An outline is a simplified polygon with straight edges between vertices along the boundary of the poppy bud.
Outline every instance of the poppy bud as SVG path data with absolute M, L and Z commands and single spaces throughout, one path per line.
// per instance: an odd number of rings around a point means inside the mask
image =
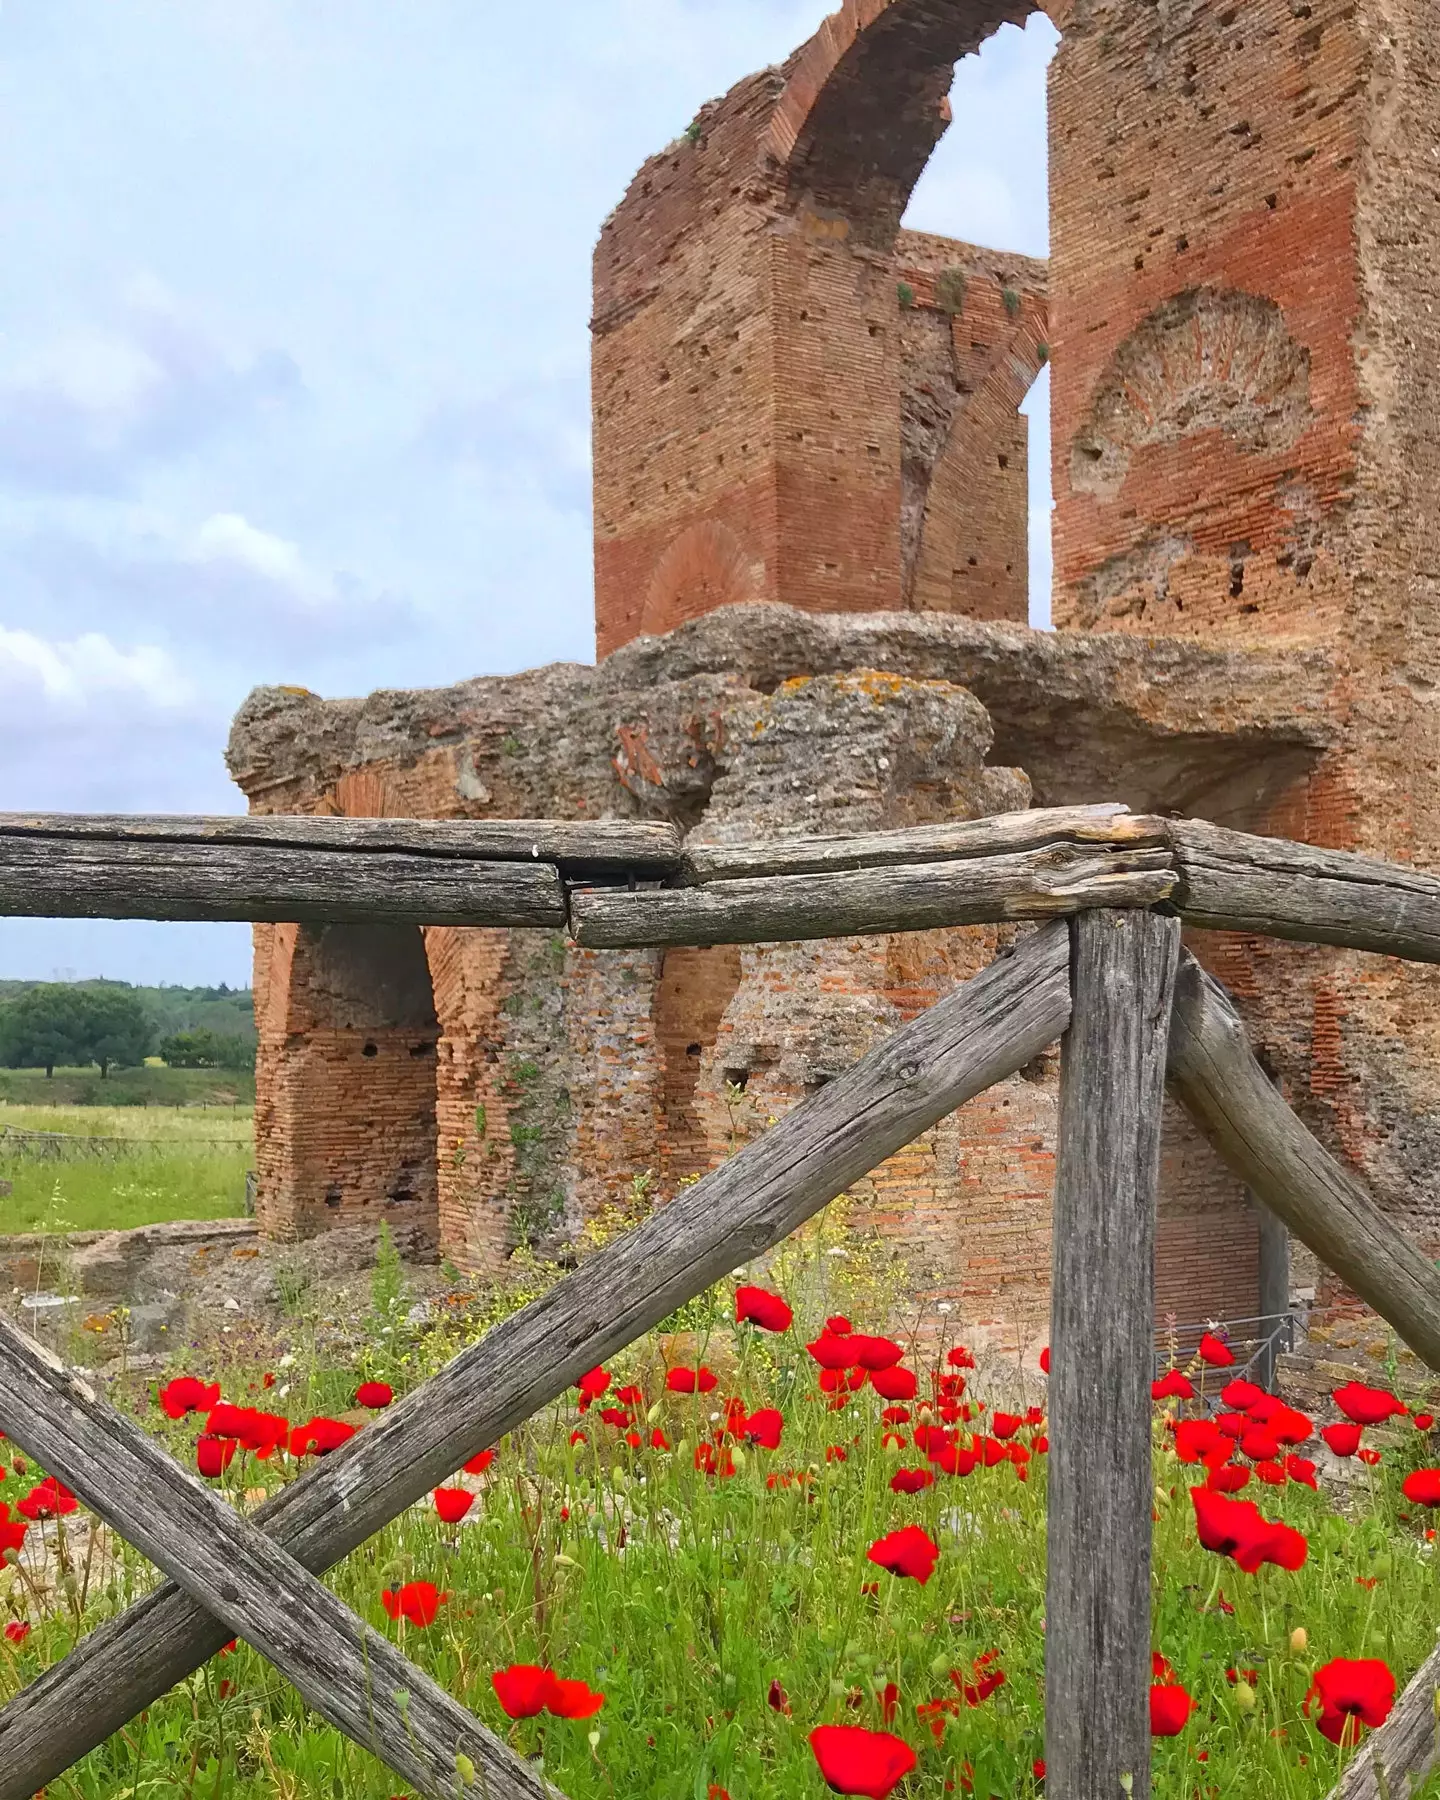
M 662 1402 L 657 1401 L 649 1409 L 646 1415 L 646 1423 L 654 1427 L 664 1415 L 664 1406 Z
M 1247 1682 L 1242 1680 L 1236 1683 L 1234 1697 L 1237 1708 L 1247 1715 L 1254 1710 L 1257 1703 L 1257 1698 L 1254 1688 Z
M 1304 1652 L 1308 1645 L 1308 1634 L 1304 1627 L 1295 1627 L 1290 1636 L 1290 1649 L 1297 1654 Z
M 587 1736 L 587 1741 L 592 1751 L 597 1750 L 601 1739 L 601 1733 L 599 1729 L 593 1729 Z
M 931 1660 L 930 1672 L 937 1677 L 944 1677 L 948 1674 L 953 1658 L 944 1654 L 940 1654 Z
M 740 1470 L 745 1466 L 746 1458 L 742 1448 L 737 1444 L 731 1448 L 730 1454 L 731 1462 L 736 1470 Z

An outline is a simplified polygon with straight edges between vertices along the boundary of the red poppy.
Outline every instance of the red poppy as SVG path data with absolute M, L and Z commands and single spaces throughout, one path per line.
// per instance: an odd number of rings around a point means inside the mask
M 172 1380 L 158 1390 L 158 1401 L 168 1417 L 176 1421 L 191 1412 L 208 1411 L 216 1405 L 220 1396 L 220 1383 L 207 1384 L 192 1376 L 182 1376 Z
M 536 1665 L 514 1664 L 506 1669 L 492 1673 L 492 1685 L 504 1711 L 513 1719 L 534 1717 L 549 1707 L 556 1695 L 556 1678 L 550 1669 Z
M 934 1569 L 939 1553 L 939 1547 L 922 1528 L 910 1524 L 877 1540 L 866 1553 L 868 1560 L 898 1576 L 912 1578 L 922 1585 L 927 1583 Z
M 576 1429 L 571 1432 L 568 1440 L 571 1447 L 581 1444 L 588 1443 L 588 1438 L 585 1432 L 579 1429 Z
M 1356 1422 L 1337 1422 L 1322 1428 L 1320 1436 L 1332 1453 L 1338 1457 L 1346 1458 L 1354 1456 L 1360 1445 L 1362 1427 Z
M 1283 1404 L 1273 1412 L 1265 1423 L 1269 1432 L 1282 1446 L 1295 1447 L 1309 1440 L 1314 1434 L 1315 1429 L 1313 1421 L 1306 1414 Z
M 657 1427 L 652 1429 L 649 1440 L 650 1449 L 669 1451 L 671 1447 L 670 1443 L 663 1430 Z
M 871 1385 L 883 1398 L 893 1401 L 905 1401 L 915 1398 L 918 1386 L 917 1378 L 911 1371 L 897 1367 L 887 1367 L 872 1372 L 870 1376 Z
M 970 1707 L 977 1707 L 1006 1682 L 1006 1674 L 998 1665 L 999 1650 L 991 1650 L 976 1658 L 972 1666 L 972 1679 L 967 1681 L 957 1670 L 950 1670 L 950 1679 L 960 1692 L 965 1704 Z
M 12 1621 L 6 1624 L 4 1634 L 5 1638 L 17 1646 L 23 1642 L 30 1632 L 31 1626 L 28 1622 L 20 1621 Z
M 367 1381 L 358 1387 L 355 1396 L 356 1404 L 362 1408 L 373 1410 L 381 1410 L 393 1403 L 394 1395 L 392 1387 L 387 1383 L 379 1381 Z
M 815 1362 L 824 1370 L 839 1370 L 851 1367 L 855 1361 L 848 1339 L 827 1330 L 807 1344 L 807 1350 Z
M 717 1386 L 718 1378 L 711 1370 L 703 1366 L 693 1368 L 672 1368 L 667 1371 L 666 1386 L 668 1391 L 682 1394 L 709 1393 Z
M 848 1453 L 844 1447 L 837 1445 L 830 1445 L 825 1449 L 825 1460 L 827 1464 L 836 1463 L 845 1463 L 848 1459 Z
M 1228 1460 L 1231 1453 L 1229 1441 L 1211 1419 L 1180 1419 L 1175 1428 L 1175 1446 L 1177 1455 L 1182 1463 L 1191 1464 L 1202 1461 L 1208 1462 L 1212 1455 L 1219 1461 Z
M 1382 1455 L 1379 1449 L 1363 1445 L 1356 1453 L 1359 1460 L 1369 1466 L 1376 1466 L 1382 1461 Z
M 53 1477 L 47 1477 L 16 1503 L 16 1509 L 22 1517 L 33 1522 L 73 1514 L 79 1505 L 70 1489 Z
M 964 1448 L 953 1441 L 937 1445 L 932 1436 L 931 1446 L 927 1453 L 931 1461 L 945 1474 L 962 1477 L 970 1475 L 980 1463 L 980 1454 L 977 1450 Z
M 1285 1403 L 1275 1396 L 1263 1393 L 1245 1409 L 1250 1420 L 1255 1423 L 1267 1423 L 1276 1413 L 1285 1409 Z
M 855 1334 L 849 1339 L 853 1364 L 870 1371 L 888 1370 L 903 1360 L 904 1351 L 901 1345 L 886 1337 Z
M 1425 1432 L 1431 1431 L 1435 1424 L 1435 1416 L 1428 1412 L 1413 1414 L 1413 1423 L 1416 1429 Z
M 1190 1489 L 1200 1543 L 1207 1549 L 1231 1557 L 1243 1571 L 1254 1574 L 1265 1561 L 1293 1571 L 1303 1566 L 1309 1550 L 1305 1535 L 1278 1521 L 1264 1521 L 1253 1502 L 1234 1500 L 1212 1490 L 1197 1486 Z
M 1313 1717 L 1318 1730 L 1335 1744 L 1357 1742 L 1361 1726 L 1379 1727 L 1388 1716 L 1394 1703 L 1395 1677 L 1383 1659 L 1334 1659 L 1316 1671 L 1305 1705 L 1306 1712 Z
M 892 1476 L 890 1483 L 891 1490 L 897 1493 L 912 1494 L 919 1492 L 932 1485 L 935 1477 L 928 1469 L 899 1469 Z
M 1224 1412 L 1216 1415 L 1214 1422 L 1218 1430 L 1224 1435 L 1238 1442 L 1247 1429 L 1251 1428 L 1252 1422 L 1241 1413 Z
M 1179 1369 L 1171 1369 L 1167 1374 L 1151 1384 L 1151 1392 L 1152 1402 L 1173 1398 L 1188 1400 L 1195 1398 L 1195 1389 L 1189 1379 Z
M 276 1376 L 271 1372 L 265 1372 L 262 1377 L 262 1386 L 267 1390 L 274 1387 L 276 1383 Z
M 597 1366 L 584 1374 L 576 1384 L 580 1395 L 579 1409 L 582 1413 L 588 1410 L 593 1401 L 605 1393 L 611 1385 L 612 1375 L 602 1367 Z
M 736 1322 L 751 1322 L 761 1329 L 777 1333 L 786 1331 L 793 1321 L 792 1308 L 780 1296 L 756 1286 L 740 1286 L 736 1292 Z
M 1317 1472 L 1315 1463 L 1309 1459 L 1290 1453 L 1285 1460 L 1285 1472 L 1291 1481 L 1304 1484 L 1318 1491 L 1316 1476 Z
M 644 1402 L 644 1392 L 638 1385 L 628 1384 L 616 1390 L 616 1399 L 624 1406 L 641 1406 Z
M 22 1549 L 29 1527 L 28 1523 L 12 1523 L 8 1503 L 0 1502 L 0 1556 L 11 1549 L 17 1552 Z
M 355 1428 L 345 1422 L 317 1416 L 303 1426 L 295 1428 L 290 1435 L 290 1454 L 299 1458 L 312 1453 L 318 1456 L 329 1454 L 355 1435 Z
M 773 1450 L 779 1448 L 784 1424 L 783 1414 L 776 1408 L 763 1408 L 743 1418 L 742 1434 L 750 1442 L 761 1448 Z
M 441 1487 L 433 1491 L 432 1498 L 436 1512 L 442 1522 L 448 1524 L 456 1524 L 469 1512 L 476 1497 L 465 1488 Z
M 997 1410 L 992 1416 L 991 1425 L 995 1438 L 1003 1440 L 1012 1438 L 1024 1422 L 1021 1416 Z
M 626 1430 L 633 1422 L 633 1415 L 627 1408 L 609 1406 L 602 1409 L 601 1418 L 603 1422 L 619 1430 Z M 693 1371 L 687 1371 L 691 1375 L 693 1383 Z M 686 1393 L 694 1389 L 685 1389 Z
M 196 1441 L 197 1465 L 200 1474 L 204 1477 L 213 1479 L 221 1475 L 228 1468 L 236 1453 L 238 1446 L 235 1439 L 203 1435 Z
M 1233 1366 L 1235 1357 L 1228 1345 L 1219 1337 L 1208 1330 L 1202 1337 L 1197 1348 L 1197 1353 L 1202 1361 L 1211 1367 L 1222 1368 Z
M 489 1448 L 481 1452 L 464 1464 L 464 1471 L 473 1476 L 478 1476 L 487 1471 L 494 1459 L 496 1452 L 494 1448 Z
M 778 1679 L 772 1679 L 767 1694 L 767 1704 L 769 1708 L 786 1716 L 791 1716 L 791 1709 L 789 1700 L 785 1690 Z
M 1050 1348 L 1048 1345 L 1042 1349 L 1039 1359 L 1039 1366 L 1042 1372 L 1048 1376 L 1051 1368 L 1051 1357 Z
M 1279 1441 L 1264 1428 L 1251 1425 L 1242 1435 L 1239 1441 L 1240 1451 L 1253 1462 L 1273 1460 L 1279 1452 Z
M 862 1796 L 869 1800 L 884 1800 L 916 1765 L 916 1754 L 903 1740 L 887 1732 L 875 1732 L 856 1726 L 819 1726 L 809 1733 L 809 1741 L 821 1774 L 832 1791 L 845 1795 Z
M 736 1472 L 732 1454 L 728 1446 L 722 1446 L 718 1451 L 713 1444 L 701 1442 L 695 1449 L 693 1459 L 694 1466 L 697 1471 L 725 1478 L 732 1477 Z
M 605 1693 L 591 1690 L 584 1680 L 566 1679 L 556 1677 L 553 1682 L 553 1694 L 547 1702 L 548 1709 L 554 1716 L 569 1719 L 583 1719 L 593 1716 L 605 1703 Z
M 896 1405 L 885 1408 L 882 1412 L 881 1417 L 883 1422 L 889 1425 L 898 1425 L 910 1422 L 912 1415 L 907 1407 Z
M 1279 1462 L 1272 1459 L 1262 1459 L 1256 1463 L 1254 1472 L 1261 1481 L 1269 1485 L 1284 1486 L 1287 1480 L 1285 1468 Z
M 1333 1392 L 1332 1398 L 1339 1409 L 1347 1418 L 1362 1426 L 1382 1424 L 1393 1416 L 1405 1414 L 1410 1410 L 1392 1393 L 1383 1389 L 1368 1387 L 1352 1380 Z
M 442 1603 L 450 1596 L 441 1592 L 429 1580 L 404 1583 L 397 1591 L 382 1590 L 382 1603 L 389 1616 L 398 1621 L 401 1617 L 416 1628 L 425 1628 L 432 1624 Z
M 1205 1485 L 1213 1491 L 1229 1494 L 1242 1490 L 1250 1482 L 1252 1472 L 1242 1466 L 1233 1464 L 1225 1464 L 1210 1470 Z
M 263 1460 L 286 1445 L 290 1430 L 288 1420 L 282 1416 L 222 1402 L 210 1411 L 203 1434 L 213 1437 L 234 1439 Z
M 1414 1471 L 1406 1477 L 1402 1485 L 1402 1491 L 1406 1498 L 1416 1503 L 1429 1507 L 1440 1507 L 1440 1468 L 1422 1468 Z
M 976 1365 L 975 1360 L 971 1352 L 964 1345 L 956 1345 L 948 1351 L 946 1359 L 948 1365 L 954 1369 L 974 1369 Z M 1044 1359 L 1042 1353 L 1042 1364 Z
M 728 1790 L 717 1784 L 710 1784 L 707 1790 L 707 1800 L 731 1800 Z
M 1265 1397 L 1264 1390 L 1255 1384 L 1241 1378 L 1234 1378 L 1221 1391 L 1221 1400 L 1225 1406 L 1238 1411 L 1246 1411 L 1258 1401 Z
M 1152 1736 L 1167 1737 L 1179 1735 L 1185 1728 L 1195 1703 L 1184 1687 L 1177 1682 L 1168 1682 L 1153 1684 L 1150 1689 L 1150 1730 Z
M 843 1315 L 834 1315 L 825 1320 L 825 1330 L 835 1336 L 844 1336 L 852 1333 L 853 1325 L 849 1318 Z

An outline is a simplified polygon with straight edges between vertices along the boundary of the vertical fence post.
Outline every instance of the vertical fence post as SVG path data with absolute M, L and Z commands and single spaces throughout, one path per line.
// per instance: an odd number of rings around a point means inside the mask
M 1072 932 L 1072 1020 L 1063 1042 L 1055 1202 L 1049 1403 L 1051 1427 L 1046 1638 L 1046 1789 L 1054 1800 L 1149 1800 L 1150 1582 L 1153 1490 L 1149 1387 L 1153 1352 L 1155 1203 L 1170 1007 L 1179 952 L 1179 921 L 1150 912 L 1099 909 L 1078 914 Z

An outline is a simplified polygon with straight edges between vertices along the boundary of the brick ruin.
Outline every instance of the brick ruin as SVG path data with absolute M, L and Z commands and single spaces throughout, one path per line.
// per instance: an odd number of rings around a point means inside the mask
M 260 689 L 236 719 L 229 765 L 254 810 L 439 817 L 665 816 L 704 840 L 874 828 L 1101 797 L 1439 867 L 1434 657 L 1440 525 L 1435 244 L 1440 243 L 1440 16 L 1423 0 L 1053 0 L 1062 38 L 1050 75 L 1051 255 L 1048 265 L 902 229 L 907 198 L 945 126 L 954 62 L 1035 9 L 1021 0 L 848 0 L 786 64 L 744 80 L 644 167 L 600 235 L 593 320 L 597 663 L 348 702 Z M 465 1269 L 493 1270 L 519 1241 L 557 1242 L 643 1174 L 659 1201 L 991 956 L 1002 932 L 973 928 L 816 945 L 598 954 L 532 932 L 257 928 L 259 1212 L 267 1233 L 306 1235 L 355 1216 L 407 1218 Z M 1440 974 L 1361 955 L 1196 933 L 1194 948 L 1235 992 L 1291 1101 L 1425 1243 L 1440 1252 Z M 1055 1070 L 1047 1057 L 891 1159 L 857 1195 L 863 1210 L 970 1319 L 1044 1331 Z M 1160 1305 L 1187 1319 L 1249 1316 L 1284 1303 L 1284 1259 L 1245 1198 L 1176 1116 L 1167 1146 L 1159 1254 Z M 1027 628 L 1025 391 L 1051 360 L 1057 632 Z

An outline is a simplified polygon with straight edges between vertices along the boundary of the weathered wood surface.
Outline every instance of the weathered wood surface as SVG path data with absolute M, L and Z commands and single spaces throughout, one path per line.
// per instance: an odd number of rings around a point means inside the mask
M 153 816 L 0 813 L 0 838 L 14 836 L 67 840 L 97 840 L 159 845 L 174 843 L 225 843 L 371 852 L 384 851 L 483 861 L 534 861 L 558 863 L 567 869 L 662 870 L 678 865 L 682 842 L 678 828 L 665 822 L 625 821 L 355 819 L 307 815 Z
M 421 1389 L 402 1400 L 254 1515 L 254 1522 L 312 1572 L 334 1564 L 478 1453 L 739 1264 L 770 1249 L 846 1187 L 960 1105 L 1029 1062 L 1065 1030 L 1070 1011 L 1068 930 L 1053 923 L 906 1026 L 790 1113 L 773 1129 L 594 1257 L 540 1299 L 500 1324 Z M 0 1800 L 23 1800 L 219 1649 L 231 1632 L 168 1582 L 116 1620 L 105 1624 L 0 1711 Z
M 550 863 L 490 862 L 376 851 L 363 853 L 249 844 L 150 843 L 96 839 L 68 840 L 16 835 L 0 838 L 0 915 L 317 923 L 341 922 L 560 927 L 566 922 L 565 894 L 558 870 Z
M 1053 1245 L 1046 1635 L 1046 1791 L 1058 1800 L 1149 1800 L 1150 1583 L 1153 1488 L 1149 1392 L 1153 1349 L 1155 1213 L 1169 1013 L 1179 949 L 1179 920 L 1148 913 L 1097 910 L 1073 921 L 1073 1013 L 1062 1051 Z
M 0 1319 L 0 1427 L 235 1634 L 242 1637 L 289 1679 L 315 1711 L 386 1763 L 400 1778 L 434 1800 L 463 1800 L 469 1784 L 456 1757 L 469 1758 L 479 1792 L 520 1800 L 545 1800 L 554 1792 L 531 1768 L 383 1636 L 369 1627 L 279 1545 L 175 1463 L 153 1439 L 9 1323 Z
M 1329 1800 L 1409 1800 L 1440 1764 L 1440 1649 L 1427 1658 L 1401 1695 L 1385 1725 L 1369 1735 Z
M 996 855 L 1042 848 L 1058 842 L 1137 848 L 1167 844 L 1167 824 L 1163 820 L 1131 814 L 1123 804 L 1108 803 L 1024 811 L 900 830 L 845 836 L 806 837 L 738 845 L 686 845 L 681 861 L 681 879 L 687 884 L 784 874 L 798 874 Z
M 656 891 L 580 890 L 571 895 L 572 933 L 582 946 L 606 948 L 770 942 L 922 930 L 957 925 L 1060 917 L 1094 906 L 1148 906 L 1166 899 L 1175 882 L 1167 851 L 1147 849 L 1120 851 L 1057 844 L 1042 849 L 974 859 L 719 881 L 700 887 Z
M 1294 1114 L 1251 1052 L 1243 1023 L 1225 991 L 1186 953 L 1177 983 L 1169 1053 L 1169 1085 L 1225 1162 L 1274 1214 L 1393 1328 L 1432 1369 L 1440 1370 L 1440 1273 L 1383 1212 L 1363 1186 L 1335 1160 Z
M 1440 962 L 1440 878 L 1409 867 L 1289 841 L 1253 836 L 1197 821 L 1172 821 L 1169 830 L 1181 877 L 1174 899 L 1189 924 L 1352 948 L 1426 962 Z

